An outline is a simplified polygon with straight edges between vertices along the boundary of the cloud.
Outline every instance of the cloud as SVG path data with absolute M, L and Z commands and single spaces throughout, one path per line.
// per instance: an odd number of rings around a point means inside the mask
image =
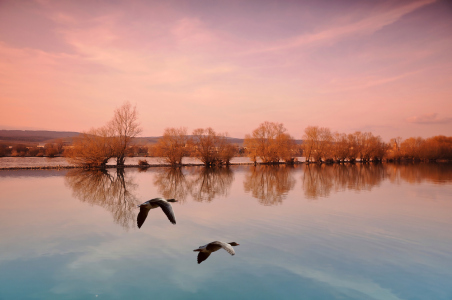
M 407 118 L 406 121 L 410 123 L 423 124 L 443 124 L 452 123 L 452 117 L 447 117 L 439 118 L 437 113 L 431 113 L 427 114 L 424 114 L 419 116 L 415 116 Z
M 251 54 L 267 52 L 276 52 L 283 50 L 314 44 L 318 44 L 329 43 L 353 36 L 371 34 L 383 28 L 384 27 L 394 23 L 404 16 L 424 6 L 435 2 L 437 0 L 421 0 L 387 10 L 388 11 L 381 11 L 357 21 L 346 24 L 339 24 L 312 34 L 304 34 L 285 41 L 279 44 L 275 44 L 269 47 L 255 50 L 245 53 L 246 54 Z

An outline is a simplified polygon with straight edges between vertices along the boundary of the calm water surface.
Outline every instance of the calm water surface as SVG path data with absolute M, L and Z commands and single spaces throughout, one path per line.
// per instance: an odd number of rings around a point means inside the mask
M 238 166 L 217 170 L 189 166 L 181 169 L 153 168 L 143 171 L 128 169 L 123 172 L 98 172 L 39 170 L 0 171 L 0 299 L 201 299 L 335 299 L 452 299 L 452 167 L 448 165 L 384 165 L 269 167 Z M 160 208 L 152 209 L 142 227 L 138 230 L 136 222 L 139 209 L 136 205 L 158 196 L 179 199 L 172 204 L 178 224 L 172 225 Z M 214 253 L 205 261 L 198 265 L 194 248 L 216 240 L 239 243 L 234 257 L 222 249 Z
M 65 157 L 56 157 L 52 158 L 44 157 L 0 157 L 0 168 L 28 167 L 43 167 L 50 166 L 54 167 L 61 166 L 71 166 L 72 164 L 67 161 Z M 159 164 L 163 165 L 167 164 L 162 157 L 126 157 L 125 162 L 126 165 L 138 165 L 140 160 L 146 160 L 149 164 L 154 165 Z M 253 162 L 247 157 L 234 157 L 230 160 L 232 164 L 249 163 Z M 203 164 L 199 159 L 191 157 L 184 157 L 182 161 L 183 164 Z M 112 158 L 108 161 L 107 165 L 116 165 L 116 160 Z M 298 157 L 297 159 L 301 162 L 305 161 L 305 157 Z M 257 161 L 260 162 L 259 158 Z

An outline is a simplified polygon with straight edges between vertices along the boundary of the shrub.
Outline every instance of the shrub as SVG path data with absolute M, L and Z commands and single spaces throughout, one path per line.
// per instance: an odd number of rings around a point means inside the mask
M 142 167 L 144 167 L 149 166 L 149 162 L 148 164 L 147 160 L 139 160 L 138 165 Z

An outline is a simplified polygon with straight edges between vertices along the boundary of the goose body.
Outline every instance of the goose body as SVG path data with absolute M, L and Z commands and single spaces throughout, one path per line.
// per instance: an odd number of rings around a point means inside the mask
M 201 246 L 197 249 L 196 249 L 192 251 L 199 252 L 198 255 L 197 259 L 198 263 L 199 264 L 208 258 L 212 252 L 215 252 L 221 249 L 227 250 L 226 251 L 230 254 L 235 256 L 235 252 L 232 246 L 236 246 L 240 245 L 235 242 L 227 243 L 219 241 L 215 241 L 210 243 L 203 246 Z
M 160 207 L 163 211 L 169 220 L 172 224 L 176 224 L 175 216 L 171 205 L 170 202 L 177 202 L 177 200 L 173 199 L 156 198 L 149 200 L 139 205 L 140 211 L 137 217 L 137 225 L 140 229 L 146 219 L 150 210 L 156 208 Z

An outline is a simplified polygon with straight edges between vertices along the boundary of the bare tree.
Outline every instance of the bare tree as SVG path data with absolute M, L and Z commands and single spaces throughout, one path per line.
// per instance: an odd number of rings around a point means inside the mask
M 107 127 L 103 127 L 98 129 L 92 129 L 86 133 L 83 133 L 79 136 L 74 138 L 73 144 L 71 148 L 65 150 L 64 155 L 71 163 L 85 167 L 105 167 L 105 166 L 109 159 L 113 157 L 112 138 L 111 130 Z
M 257 156 L 265 163 L 278 163 L 281 159 L 287 162 L 292 161 L 296 152 L 296 145 L 294 140 L 290 135 L 286 133 L 286 129 L 282 123 L 276 123 L 267 121 L 259 125 L 259 127 L 253 131 L 251 135 L 246 135 L 244 142 L 248 152 L 248 156 L 255 161 Z
M 224 164 L 229 165 L 232 158 L 237 154 L 238 150 L 238 146 L 229 142 L 226 135 L 220 137 L 219 142 L 218 153 L 220 161 Z
M 422 156 L 421 153 L 422 146 L 424 145 L 425 141 L 423 138 L 419 137 L 416 138 L 412 137 L 407 139 L 401 143 L 401 152 L 403 153 L 404 157 L 409 159 L 416 160 L 420 160 Z
M 244 143 L 244 147 L 246 155 L 253 161 L 256 166 L 258 155 L 259 157 L 259 148 L 258 141 L 248 134 L 245 135 Z
M 306 160 L 309 162 L 312 157 L 316 162 L 322 162 L 322 158 L 324 158 L 327 156 L 333 137 L 329 128 L 314 126 L 309 126 L 305 129 L 305 133 L 303 137 L 303 144 L 304 148 Z
M 333 142 L 331 152 L 332 158 L 338 162 L 344 162 L 345 160 L 348 156 L 349 151 L 349 146 L 348 142 L 347 135 L 343 133 L 339 133 L 335 132 L 333 136 Z
M 113 118 L 108 124 L 108 126 L 113 133 L 113 151 L 114 157 L 116 157 L 118 166 L 123 166 L 124 164 L 127 149 L 131 144 L 132 139 L 142 132 L 138 122 L 138 113 L 135 106 L 131 106 L 130 102 L 127 102 L 119 108 L 115 110 Z
M 47 143 L 46 145 L 45 143 L 44 149 L 46 156 L 50 157 L 54 157 L 58 154 L 58 150 L 56 144 L 51 143 Z
M 163 158 L 168 163 L 173 166 L 180 165 L 183 157 L 188 155 L 188 151 L 187 144 L 189 140 L 186 128 L 166 128 L 162 137 L 158 141 L 157 145 L 155 147 L 155 155 Z
M 360 145 L 358 140 L 358 136 L 362 133 L 358 132 L 353 133 L 355 134 L 348 134 L 347 137 L 349 148 L 348 155 L 347 157 L 350 162 L 354 163 L 359 155 L 360 151 Z
M 298 148 L 296 144 L 294 139 L 288 134 L 286 133 L 281 133 L 283 134 L 279 134 L 276 138 L 275 141 L 278 147 L 278 155 L 280 160 L 282 160 L 287 163 L 292 164 L 295 162 L 295 156 L 296 156 L 298 152 Z
M 229 158 L 226 154 L 227 152 L 225 149 L 229 143 L 226 138 L 226 134 L 222 134 L 216 133 L 211 127 L 204 129 L 200 128 L 193 131 L 191 142 L 192 146 L 192 156 L 196 157 L 202 161 L 206 166 L 210 166 L 217 165 L 225 163 L 224 158 Z M 222 154 L 224 155 L 222 158 Z
M 402 142 L 402 138 L 400 136 L 390 140 L 388 148 L 388 152 L 387 155 L 389 159 L 393 159 L 398 160 L 401 158 L 401 154 L 400 147 Z
M 74 139 L 73 146 L 69 149 L 65 150 L 64 155 L 72 163 L 86 167 L 104 167 L 110 158 L 116 157 L 118 166 L 123 166 L 127 148 L 130 146 L 132 139 L 138 135 L 141 131 L 137 119 L 137 115 L 136 107 L 132 107 L 130 103 L 126 102 L 122 107 L 116 109 L 113 119 L 106 126 L 96 129 L 92 129 L 88 132 L 82 134 Z

